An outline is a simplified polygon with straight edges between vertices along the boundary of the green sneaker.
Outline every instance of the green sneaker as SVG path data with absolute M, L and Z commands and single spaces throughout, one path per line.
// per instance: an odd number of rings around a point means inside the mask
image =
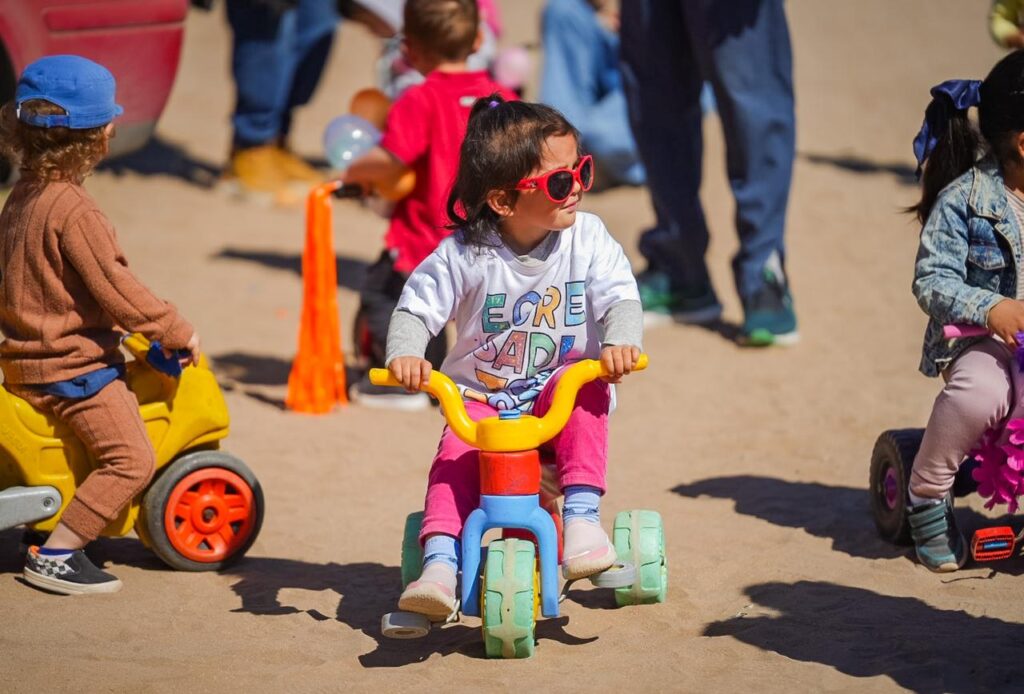
M 773 268 L 771 263 L 764 270 L 765 284 L 751 297 L 743 299 L 744 321 L 741 329 L 740 342 L 745 345 L 759 347 L 776 345 L 785 346 L 796 344 L 799 340 L 799 336 L 792 298 L 780 266 Z
M 925 567 L 934 572 L 952 572 L 962 567 L 967 559 L 967 545 L 956 525 L 951 498 L 947 496 L 945 500 L 932 502 L 911 507 L 908 519 L 918 559 Z
M 711 323 L 721 318 L 722 309 L 712 288 L 708 286 L 691 295 L 674 290 L 671 286 L 671 281 L 667 274 L 654 270 L 648 270 L 637 277 L 637 283 L 644 312 L 645 326 L 672 321 L 697 325 Z

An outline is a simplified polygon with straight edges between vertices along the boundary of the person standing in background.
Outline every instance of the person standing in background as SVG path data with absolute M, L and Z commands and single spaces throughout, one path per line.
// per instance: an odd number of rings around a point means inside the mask
M 607 184 L 642 185 L 647 177 L 630 128 L 619 63 L 618 14 L 610 0 L 548 0 L 542 14 L 542 37 L 544 54 L 539 101 L 557 108 L 569 121 L 579 125 L 583 148 L 594 157 L 599 178 Z
M 649 266 L 637 279 L 646 316 L 670 316 L 681 322 L 705 324 L 719 320 L 722 309 L 710 279 L 704 256 L 710 239 L 699 197 L 702 162 L 702 132 L 701 85 L 706 80 L 711 84 L 724 132 L 728 178 L 736 201 L 736 224 L 741 246 L 733 261 L 734 277 L 745 313 L 739 341 L 752 345 L 792 344 L 798 339 L 796 318 L 785 270 L 784 226 L 795 148 L 795 125 L 791 46 L 782 0 L 737 0 L 725 4 L 708 0 L 632 0 L 622 5 L 621 28 L 622 71 L 632 125 L 646 169 L 657 219 L 656 227 L 642 236 L 639 247 Z
M 301 193 L 290 188 L 293 182 L 311 183 L 321 180 L 321 174 L 289 150 L 288 141 L 294 109 L 309 102 L 322 75 L 340 18 L 336 0 L 226 0 L 227 16 L 232 32 L 232 73 L 236 87 L 236 99 L 232 120 L 232 146 L 226 178 L 237 181 L 243 192 L 271 194 L 277 204 L 293 204 L 302 200 Z

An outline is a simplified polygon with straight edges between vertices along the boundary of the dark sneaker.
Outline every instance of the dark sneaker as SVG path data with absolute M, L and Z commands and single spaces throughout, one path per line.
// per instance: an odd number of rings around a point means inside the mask
M 690 324 L 707 324 L 718 320 L 721 316 L 722 308 L 711 286 L 704 287 L 692 293 L 686 293 L 675 290 L 671 285 L 671 281 L 667 274 L 654 270 L 648 270 L 637 277 L 637 283 L 644 312 L 644 322 L 646 327 L 672 321 Z
M 409 411 L 423 410 L 430 406 L 430 398 L 425 392 L 409 393 L 400 387 L 378 386 L 371 383 L 368 376 L 364 376 L 355 386 L 352 401 L 369 408 L 390 409 Z
M 82 550 L 76 550 L 63 559 L 40 554 L 38 546 L 31 546 L 27 554 L 23 574 L 25 581 L 32 585 L 45 590 L 66 595 L 97 593 L 113 593 L 122 589 L 122 582 L 114 576 L 99 569 L 91 562 Z
M 777 272 L 769 268 L 765 268 L 765 284 L 752 296 L 743 300 L 744 320 L 741 331 L 740 343 L 751 346 L 792 345 L 798 342 L 797 322 L 790 293 L 780 267 Z
M 911 507 L 908 519 L 918 559 L 925 567 L 934 572 L 948 572 L 955 571 L 964 565 L 967 555 L 967 545 L 956 524 L 951 499 L 942 500 Z

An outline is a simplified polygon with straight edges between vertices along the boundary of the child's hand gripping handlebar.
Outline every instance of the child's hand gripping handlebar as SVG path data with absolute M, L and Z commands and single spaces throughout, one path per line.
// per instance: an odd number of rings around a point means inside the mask
M 943 337 L 950 340 L 955 339 L 991 335 L 997 340 L 1005 344 L 1007 342 L 997 334 L 986 327 L 970 324 L 948 324 L 943 326 Z M 1018 332 L 1016 335 L 1016 346 L 1014 350 L 1017 364 L 1021 372 L 1024 373 L 1024 332 Z
M 588 359 L 577 362 L 566 368 L 557 382 L 550 408 L 543 417 L 524 415 L 518 418 L 502 420 L 495 416 L 475 421 L 470 418 L 457 387 L 449 377 L 438 371 L 432 371 L 428 380 L 419 388 L 440 400 L 444 414 L 452 430 L 461 440 L 478 449 L 491 452 L 509 452 L 535 449 L 558 434 L 568 421 L 579 389 L 587 383 L 609 374 L 599 360 Z M 400 387 L 400 383 L 385 369 L 371 369 L 369 376 L 374 385 Z M 641 354 L 634 371 L 644 370 L 648 363 L 647 354 Z
M 122 344 L 135 359 L 148 365 L 160 372 L 175 377 L 180 376 L 182 369 L 180 360 L 189 356 L 189 352 L 185 350 L 177 350 L 169 357 L 165 355 L 159 342 L 151 342 L 140 333 L 131 333 L 123 338 Z

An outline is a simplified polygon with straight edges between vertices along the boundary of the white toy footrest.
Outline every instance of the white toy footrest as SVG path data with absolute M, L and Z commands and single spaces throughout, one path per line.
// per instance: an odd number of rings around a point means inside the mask
M 617 562 L 608 569 L 602 572 L 590 576 L 589 579 L 594 586 L 601 588 L 621 588 L 633 585 L 637 579 L 637 572 L 635 567 L 632 563 L 624 562 Z
M 39 486 L 37 487 L 13 487 L 0 491 L 0 530 L 23 524 L 35 522 L 51 517 L 62 507 L 62 497 L 58 490 L 51 486 Z
M 425 637 L 431 629 L 431 623 L 428 617 L 417 613 L 401 611 L 384 614 L 381 621 L 381 630 L 384 637 L 395 639 L 413 639 Z

